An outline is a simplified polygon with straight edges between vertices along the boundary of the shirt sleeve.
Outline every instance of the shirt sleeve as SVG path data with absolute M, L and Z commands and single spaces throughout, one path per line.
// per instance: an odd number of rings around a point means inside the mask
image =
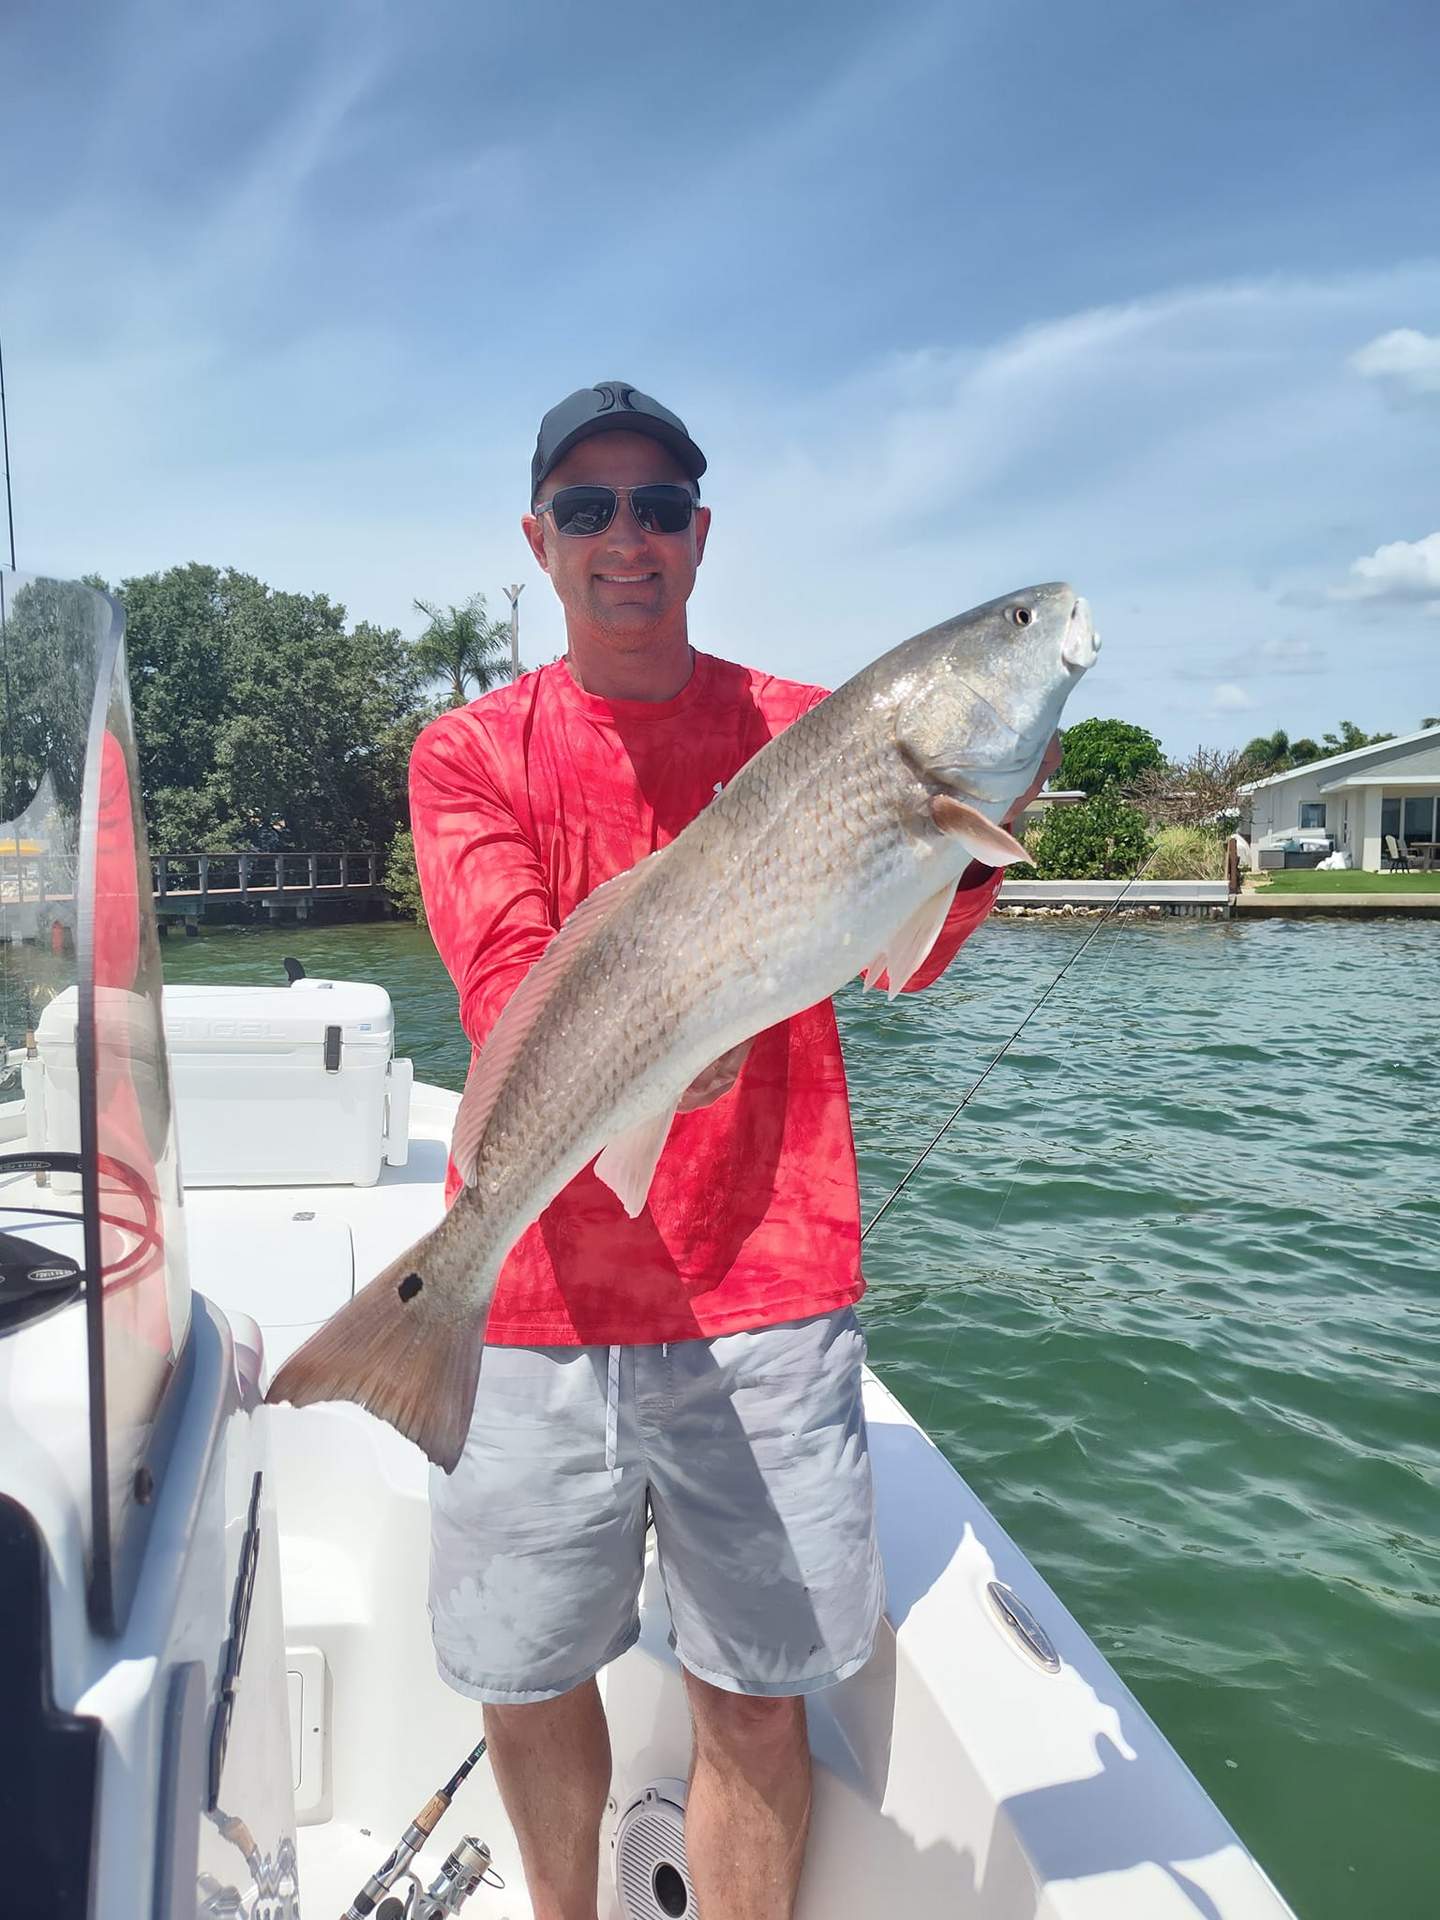
M 500 780 L 486 729 L 464 708 L 433 721 L 418 737 L 410 763 L 411 818 L 418 874 L 432 938 L 457 989 L 461 1024 L 474 1047 L 482 1045 L 511 994 L 558 930 L 545 869 Z

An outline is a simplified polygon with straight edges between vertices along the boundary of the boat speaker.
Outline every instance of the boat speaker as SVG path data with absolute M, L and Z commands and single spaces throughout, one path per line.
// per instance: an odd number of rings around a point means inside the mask
M 651 1783 L 630 1801 L 618 1818 L 612 1842 L 616 1886 L 623 1920 L 697 1920 L 698 1911 L 685 1853 L 684 1830 L 685 1784 L 679 1780 L 667 1779 Z

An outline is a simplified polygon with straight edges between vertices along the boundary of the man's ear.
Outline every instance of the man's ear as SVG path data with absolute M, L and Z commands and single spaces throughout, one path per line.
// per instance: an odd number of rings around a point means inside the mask
M 522 516 L 521 525 L 522 531 L 531 550 L 540 567 L 548 574 L 549 570 L 544 541 L 544 531 L 541 519 L 532 513 Z
M 696 545 L 696 561 L 698 565 L 703 558 L 711 520 L 711 508 L 697 504 L 694 513 L 694 522 Z

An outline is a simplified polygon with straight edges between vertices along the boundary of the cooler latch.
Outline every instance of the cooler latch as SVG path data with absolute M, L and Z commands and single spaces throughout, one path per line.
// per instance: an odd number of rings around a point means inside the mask
M 324 1031 L 324 1070 L 328 1073 L 336 1073 L 340 1071 L 342 1043 L 342 1028 L 338 1025 L 327 1025 Z

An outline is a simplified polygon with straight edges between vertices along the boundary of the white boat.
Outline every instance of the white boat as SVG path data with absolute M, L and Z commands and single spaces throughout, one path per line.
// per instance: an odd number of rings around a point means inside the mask
M 385 995 L 358 982 L 186 991 L 159 1000 L 159 957 L 138 822 L 118 609 L 83 590 L 10 580 L 1 641 L 12 674 L 27 670 L 26 623 L 65 631 L 76 684 L 48 818 L 25 831 L 73 867 L 73 885 L 0 886 L 7 941 L 39 928 L 41 944 L 6 944 L 7 1083 L 0 1094 L 0 1493 L 0 1583 L 11 1617 L 0 1647 L 0 1710 L 8 1731 L 0 1824 L 10 1920 L 330 1920 L 351 1910 L 421 1920 L 449 1911 L 517 1920 L 529 1914 L 516 1846 L 482 1756 L 430 1832 L 412 1822 L 480 1740 L 480 1711 L 437 1678 L 426 1615 L 428 1465 L 412 1445 L 355 1407 L 262 1408 L 266 1378 L 306 1335 L 439 1216 L 455 1095 L 411 1081 L 392 1053 Z M 807 1704 L 817 1765 L 814 1823 L 799 1911 L 805 1920 L 1272 1920 L 1290 1910 L 1160 1732 L 1005 1532 L 880 1381 L 867 1374 L 866 1393 L 888 1593 L 886 1622 L 868 1667 Z M 614 1920 L 693 1914 L 682 1847 L 689 1723 L 654 1564 L 647 1571 L 640 1642 L 601 1676 L 614 1753 L 600 1909 Z M 409 1878 L 384 1865 L 407 1830 L 416 1845 Z

